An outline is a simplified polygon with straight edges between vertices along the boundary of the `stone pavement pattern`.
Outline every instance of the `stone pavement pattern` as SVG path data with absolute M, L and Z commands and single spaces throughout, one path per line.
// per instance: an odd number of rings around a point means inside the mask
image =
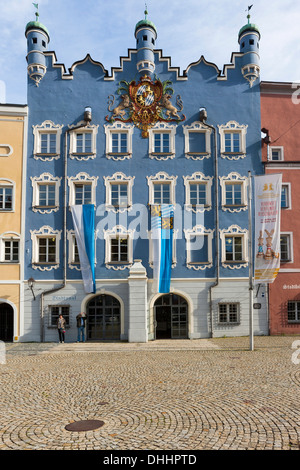
M 255 351 L 248 351 L 248 338 L 229 338 L 175 342 L 154 342 L 143 345 L 123 343 L 49 344 L 7 344 L 5 364 L 0 365 L 0 450 L 86 450 L 141 450 L 260 449 L 300 449 L 300 365 L 292 362 L 292 343 L 300 337 L 255 337 Z M 105 423 L 101 428 L 91 431 L 74 432 L 64 429 L 67 424 L 81 420 L 100 420 Z

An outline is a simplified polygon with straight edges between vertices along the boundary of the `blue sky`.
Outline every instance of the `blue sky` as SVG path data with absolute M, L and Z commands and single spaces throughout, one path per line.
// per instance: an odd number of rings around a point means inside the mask
M 58 62 L 64 63 L 67 68 L 90 53 L 93 59 L 102 63 L 106 69 L 119 65 L 119 57 L 127 55 L 128 49 L 135 48 L 134 28 L 137 22 L 144 17 L 145 0 L 36 0 L 39 5 L 40 21 L 48 28 L 50 35 L 49 50 L 55 51 Z M 158 34 L 156 47 L 163 50 L 164 56 L 171 56 L 172 65 L 180 67 L 181 71 L 185 70 L 190 63 L 196 61 L 203 55 L 207 61 L 215 63 L 220 69 L 231 60 L 231 53 L 239 50 L 237 37 L 239 29 L 246 23 L 247 8 L 252 1 L 229 0 L 147 0 L 149 18 L 156 25 Z M 270 2 L 263 0 L 254 0 L 251 12 L 251 22 L 257 24 L 262 35 L 260 47 L 261 59 L 261 79 L 267 81 L 300 82 L 300 0 L 274 0 Z M 0 0 L 0 102 L 26 104 L 26 90 L 27 76 L 25 27 L 28 22 L 35 19 L 35 9 L 31 0 Z

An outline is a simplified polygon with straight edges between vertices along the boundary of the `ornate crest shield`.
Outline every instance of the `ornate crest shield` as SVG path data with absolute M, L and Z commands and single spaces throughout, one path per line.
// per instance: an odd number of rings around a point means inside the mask
M 149 128 L 153 127 L 158 121 L 167 122 L 180 122 L 185 120 L 185 115 L 179 115 L 183 108 L 182 101 L 178 94 L 176 104 L 178 108 L 173 105 L 170 100 L 174 92 L 171 81 L 161 82 L 157 77 L 154 81 L 146 75 L 137 82 L 133 81 L 129 83 L 125 81 L 121 81 L 117 93 L 121 95 L 122 101 L 116 108 L 110 109 L 114 103 L 115 97 L 110 95 L 110 101 L 108 109 L 113 113 L 110 118 L 106 115 L 106 120 L 112 122 L 116 120 L 124 122 L 131 122 L 142 131 L 142 137 L 146 138 L 149 134 Z

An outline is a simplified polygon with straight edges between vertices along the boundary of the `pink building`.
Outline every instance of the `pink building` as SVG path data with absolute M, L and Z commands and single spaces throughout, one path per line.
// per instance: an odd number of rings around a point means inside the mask
M 280 271 L 275 281 L 269 285 L 269 326 L 271 335 L 286 334 L 300 334 L 300 202 L 300 148 L 299 144 L 300 128 L 300 84 L 297 88 L 293 83 L 261 82 L 261 121 L 264 138 L 262 140 L 262 158 L 265 168 L 265 174 L 282 173 L 281 226 L 281 260 Z

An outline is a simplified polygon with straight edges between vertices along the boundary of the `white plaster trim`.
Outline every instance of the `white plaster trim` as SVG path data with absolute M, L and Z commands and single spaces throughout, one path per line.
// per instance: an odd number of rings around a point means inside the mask
M 191 211 L 195 213 L 200 212 L 210 211 L 212 207 L 211 192 L 213 177 L 206 176 L 201 172 L 195 172 L 190 176 L 183 176 L 185 188 L 185 210 Z M 198 205 L 195 207 L 192 206 L 190 202 L 190 183 L 205 183 L 206 189 L 206 205 Z
M 104 230 L 105 250 L 105 264 L 108 269 L 119 270 L 124 270 L 131 267 L 133 263 L 133 242 L 135 229 L 127 229 L 121 225 L 117 225 L 112 229 Z M 128 249 L 127 256 L 128 257 L 127 262 L 115 262 L 111 261 L 111 240 L 116 238 L 120 236 L 128 239 L 128 243 L 127 248 Z
M 221 261 L 223 267 L 231 269 L 240 269 L 243 267 L 247 267 L 249 259 L 248 258 L 248 238 L 249 234 L 247 229 L 243 229 L 237 225 L 232 225 L 226 229 L 219 229 L 220 237 L 221 241 L 222 251 L 221 249 L 222 255 Z M 232 262 L 226 260 L 226 256 L 225 241 L 226 235 L 235 236 L 240 236 L 242 239 L 242 256 L 243 260 L 239 262 Z
M 155 124 L 156 125 L 149 129 L 149 156 L 151 159 L 162 160 L 167 160 L 175 158 L 175 142 L 176 126 L 166 123 L 160 122 Z M 160 134 L 165 133 L 169 135 L 169 145 L 170 151 L 166 154 L 159 152 L 155 152 L 154 141 L 154 134 Z
M 123 213 L 131 210 L 132 206 L 132 187 L 134 182 L 135 176 L 127 176 L 121 172 L 117 172 L 110 176 L 103 176 L 106 189 L 106 210 L 111 211 L 115 213 Z M 128 205 L 125 207 L 116 207 L 112 205 L 111 198 L 111 189 L 112 183 L 121 183 L 126 184 L 127 188 L 127 201 Z
M 134 125 L 130 124 L 123 123 L 119 121 L 116 121 L 112 124 L 105 124 L 104 129 L 106 136 L 106 156 L 108 159 L 112 159 L 116 161 L 118 160 L 122 161 L 126 159 L 130 159 L 132 156 L 132 137 L 134 129 Z M 127 152 L 123 153 L 112 153 L 112 134 L 116 133 L 127 133 Z
M 85 125 L 85 121 L 81 121 L 78 123 L 73 125 L 69 125 L 70 135 L 70 147 L 69 156 L 71 159 L 75 159 L 79 161 L 87 161 L 91 159 L 96 159 L 96 141 L 98 130 L 99 125 Z M 77 134 L 92 134 L 91 143 L 91 152 L 79 153 L 77 150 Z M 71 130 L 81 124 L 84 126 L 77 129 Z
M 98 177 L 92 176 L 92 177 L 88 175 L 88 174 L 84 172 L 81 172 L 74 176 L 67 177 L 70 190 L 69 193 L 69 206 L 75 205 L 75 189 L 76 183 L 91 183 L 92 187 L 91 196 L 91 203 L 95 205 L 96 205 L 96 189 Z
M 59 190 L 60 184 L 62 177 L 55 177 L 51 174 L 46 172 L 38 176 L 34 177 L 30 177 L 32 183 L 33 191 L 32 209 L 34 212 L 38 212 L 42 214 L 49 214 L 55 212 L 59 210 Z M 55 183 L 55 207 L 48 208 L 41 208 L 39 205 L 39 186 L 40 182 L 45 184 L 50 183 Z
M 221 157 L 225 159 L 232 160 L 237 160 L 242 159 L 246 157 L 246 137 L 247 129 L 248 125 L 240 124 L 233 120 L 232 120 L 223 125 L 218 125 L 220 136 L 220 147 Z M 240 134 L 240 152 L 236 153 L 232 152 L 225 152 L 225 133 L 229 133 L 227 132 L 232 132 Z
M 177 176 L 171 176 L 167 174 L 168 173 L 161 171 L 163 172 L 159 172 L 152 176 L 147 176 L 147 178 L 149 189 L 149 204 L 152 205 L 154 204 L 154 184 L 157 182 L 163 182 L 170 183 L 170 204 L 176 205 L 175 204 L 175 187 L 177 179 Z
M 59 252 L 60 242 L 62 230 L 55 230 L 51 227 L 47 225 L 43 225 L 39 230 L 30 230 L 32 243 L 32 268 L 37 270 L 44 271 L 50 271 L 59 267 Z M 39 262 L 38 243 L 38 238 L 48 238 L 56 238 L 56 244 L 55 263 L 48 264 Z
M 203 160 L 211 157 L 211 138 L 210 138 L 212 130 L 199 121 L 194 121 L 191 125 L 187 125 L 183 126 L 183 130 L 185 139 L 185 154 L 186 158 L 194 160 Z M 190 133 L 194 133 L 192 132 L 197 133 L 201 133 L 200 132 L 205 134 L 205 152 L 203 153 L 199 152 L 199 153 L 190 152 L 189 137 Z
M 184 229 L 185 237 L 187 241 L 187 245 L 186 249 L 187 253 L 186 265 L 189 269 L 200 270 L 204 270 L 212 267 L 213 263 L 212 256 L 212 242 L 214 231 L 214 229 L 207 229 L 201 225 L 197 225 L 190 229 Z M 195 236 L 208 236 L 208 258 L 207 262 L 201 263 L 191 263 L 191 248 L 190 239 Z
M 219 176 L 221 188 L 221 195 L 222 201 L 221 203 L 223 211 L 227 211 L 231 213 L 238 213 L 242 211 L 246 211 L 248 208 L 247 194 L 248 180 L 248 176 L 242 176 L 236 172 L 232 172 L 226 176 Z M 226 183 L 240 183 L 242 186 L 241 194 L 242 192 L 242 204 L 239 206 L 226 206 Z
M 9 144 L 0 144 L 0 157 L 10 157 L 8 156 L 12 155 L 13 151 L 13 147 Z M 8 152 L 6 153 L 1 153 L 4 151 L 1 149 L 8 149 Z
M 33 152 L 34 156 L 34 159 L 38 160 L 39 159 L 43 161 L 51 161 L 55 159 L 59 159 L 60 155 L 60 138 L 62 132 L 63 124 L 55 124 L 50 120 L 45 120 L 42 124 L 38 125 L 33 125 L 34 144 L 34 148 Z M 41 134 L 47 134 L 49 133 L 56 134 L 56 150 L 55 154 L 41 154 Z

